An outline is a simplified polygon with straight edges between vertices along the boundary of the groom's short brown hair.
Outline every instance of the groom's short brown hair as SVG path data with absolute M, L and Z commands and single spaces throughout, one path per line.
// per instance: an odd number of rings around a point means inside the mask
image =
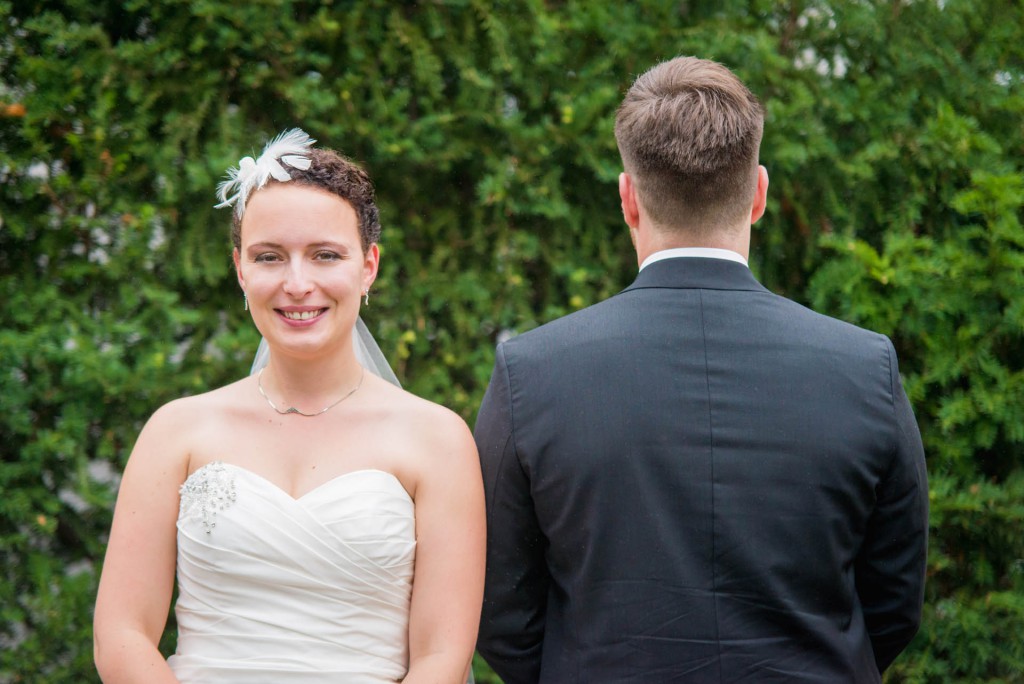
M 615 134 L 625 170 L 632 176 L 641 204 L 655 222 L 666 229 L 683 229 L 692 233 L 706 235 L 739 222 L 750 208 L 757 182 L 758 153 L 763 131 L 763 110 L 758 100 L 730 70 L 718 63 L 693 57 L 678 57 L 657 65 L 638 77 L 627 93 L 617 112 Z

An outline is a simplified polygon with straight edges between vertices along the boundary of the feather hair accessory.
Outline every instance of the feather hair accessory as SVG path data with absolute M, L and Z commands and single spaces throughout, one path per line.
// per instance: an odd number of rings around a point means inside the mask
M 237 217 L 241 219 L 248 198 L 251 193 L 261 188 L 272 178 L 280 182 L 285 182 L 292 179 L 281 162 L 301 170 L 307 170 L 311 164 L 308 153 L 315 141 L 300 129 L 294 128 L 280 134 L 267 144 L 259 158 L 245 157 L 240 160 L 238 167 L 229 169 L 227 173 L 228 179 L 218 184 L 217 195 L 221 202 L 215 206 L 221 208 L 234 205 Z

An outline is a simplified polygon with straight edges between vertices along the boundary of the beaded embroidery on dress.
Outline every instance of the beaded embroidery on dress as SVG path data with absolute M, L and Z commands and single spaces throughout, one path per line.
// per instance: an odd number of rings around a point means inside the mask
M 235 481 L 222 462 L 213 462 L 196 472 L 198 476 L 190 478 L 180 486 L 180 505 L 179 518 L 186 518 L 193 515 L 198 515 L 206 532 L 211 533 L 216 524 L 217 512 L 226 508 L 237 499 Z
M 401 681 L 408 668 L 408 622 L 416 544 L 414 506 L 410 497 L 395 476 L 379 470 L 362 470 L 342 475 L 296 499 L 252 471 L 226 463 L 214 462 L 195 471 L 182 486 L 178 525 L 178 599 L 175 609 L 178 625 L 178 650 L 168 661 L 181 684 L 293 684 L 336 681 L 363 684 Z

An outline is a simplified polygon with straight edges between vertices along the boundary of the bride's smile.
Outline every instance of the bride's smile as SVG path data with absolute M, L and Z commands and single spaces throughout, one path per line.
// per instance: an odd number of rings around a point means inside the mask
M 294 324 L 308 324 L 313 322 L 329 309 L 326 308 L 290 307 L 285 308 L 280 308 L 276 309 L 283 317 Z

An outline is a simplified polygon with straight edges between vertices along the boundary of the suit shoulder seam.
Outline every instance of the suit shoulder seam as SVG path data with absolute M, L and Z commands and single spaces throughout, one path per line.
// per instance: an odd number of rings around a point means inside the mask
M 509 414 L 509 434 L 506 441 L 511 443 L 513 453 L 521 470 L 523 466 L 518 449 L 516 437 L 515 406 L 512 385 L 510 361 L 505 351 L 504 345 L 499 345 L 496 353 L 500 355 L 501 359 L 501 365 L 504 369 L 507 392 L 507 398 Z

